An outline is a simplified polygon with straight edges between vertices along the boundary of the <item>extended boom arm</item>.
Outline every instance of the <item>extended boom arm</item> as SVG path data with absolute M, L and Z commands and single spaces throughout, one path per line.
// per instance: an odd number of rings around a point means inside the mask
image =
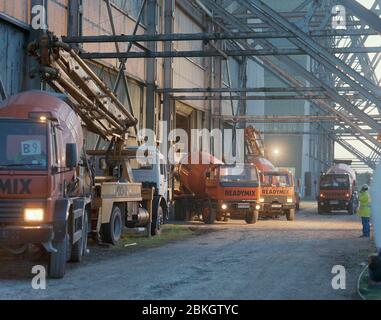
M 68 97 L 70 105 L 82 120 L 86 126 L 88 130 L 99 135 L 109 141 L 117 141 L 122 143 L 127 140 L 128 129 L 135 126 L 137 121 L 132 114 L 128 112 L 124 106 L 110 89 L 91 69 L 78 55 L 71 47 L 63 43 L 51 33 L 48 32 L 43 34 L 39 40 L 29 44 L 28 51 L 30 55 L 34 56 L 40 65 L 40 73 L 43 79 L 55 90 L 60 93 L 64 93 Z

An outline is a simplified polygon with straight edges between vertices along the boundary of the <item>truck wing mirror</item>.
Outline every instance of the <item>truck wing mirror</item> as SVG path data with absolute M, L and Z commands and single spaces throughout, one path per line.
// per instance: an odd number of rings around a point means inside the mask
M 69 143 L 67 144 L 66 145 L 66 167 L 70 169 L 71 170 L 77 166 L 78 162 L 77 145 L 74 143 Z
M 101 158 L 100 160 L 99 158 L 99 169 L 105 171 L 107 168 L 107 163 L 105 158 Z

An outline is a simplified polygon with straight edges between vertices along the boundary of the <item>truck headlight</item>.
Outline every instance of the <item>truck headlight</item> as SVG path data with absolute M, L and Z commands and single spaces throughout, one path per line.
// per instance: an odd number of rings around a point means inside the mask
M 261 206 L 260 205 L 256 205 L 255 209 L 256 207 L 256 210 L 260 210 L 261 208 Z
M 221 206 L 222 210 L 226 210 L 227 209 L 227 205 L 226 204 L 222 204 Z
M 260 198 L 259 201 L 260 203 L 264 203 L 265 199 L 264 198 Z
M 287 203 L 292 203 L 293 201 L 293 199 L 291 198 L 287 198 Z
M 24 211 L 24 220 L 28 222 L 42 222 L 44 218 L 44 209 L 40 208 L 26 208 Z

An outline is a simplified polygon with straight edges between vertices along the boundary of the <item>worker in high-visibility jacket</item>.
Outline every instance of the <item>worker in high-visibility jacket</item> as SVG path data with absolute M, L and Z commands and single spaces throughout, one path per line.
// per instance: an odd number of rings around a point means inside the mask
M 371 205 L 371 200 L 369 192 L 369 188 L 367 184 L 363 185 L 359 194 L 359 197 L 360 207 L 358 211 L 358 215 L 361 217 L 363 229 L 363 233 L 361 237 L 369 237 L 370 235 L 370 227 Z

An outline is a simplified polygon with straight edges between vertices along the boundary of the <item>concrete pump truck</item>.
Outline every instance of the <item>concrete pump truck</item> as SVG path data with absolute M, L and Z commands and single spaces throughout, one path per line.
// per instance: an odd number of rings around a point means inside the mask
M 20 93 L 2 102 L 0 106 L 0 246 L 15 254 L 20 254 L 28 248 L 34 246 L 46 253 L 49 277 L 60 278 L 64 276 L 67 261 L 79 262 L 86 253 L 88 234 L 92 234 L 99 242 L 114 244 L 120 239 L 123 227 L 145 227 L 148 236 L 158 234 L 167 210 L 166 199 L 159 192 L 156 184 L 135 182 L 129 161 L 136 158 L 136 148 L 126 148 L 129 130 L 138 122 L 112 92 L 79 56 L 74 50 L 47 31 L 38 41 L 31 43 L 28 48 L 29 54 L 36 58 L 40 66 L 39 72 L 45 82 L 58 93 L 66 95 L 66 102 L 50 93 L 38 91 Z M 104 149 L 85 150 L 83 126 L 107 143 Z M 157 170 L 157 175 L 152 175 L 162 182 L 166 180 L 158 163 L 153 163 L 153 170 Z M 100 165 L 96 169 L 94 163 Z

